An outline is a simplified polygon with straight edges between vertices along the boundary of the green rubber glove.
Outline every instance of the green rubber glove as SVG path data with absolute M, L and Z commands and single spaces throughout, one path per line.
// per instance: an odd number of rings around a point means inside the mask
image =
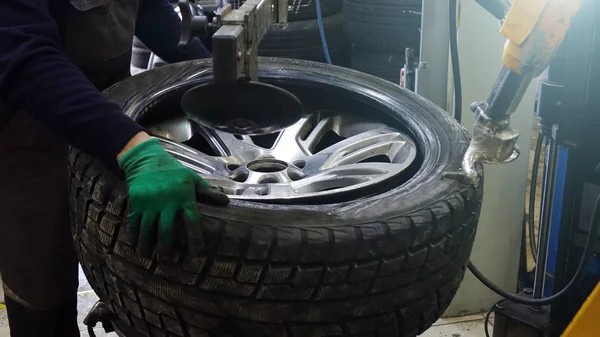
M 159 254 L 168 256 L 172 251 L 175 234 L 175 223 L 182 223 L 185 228 L 186 240 L 192 253 L 197 251 L 203 243 L 203 239 L 197 202 L 202 202 L 218 205 L 226 205 L 230 202 L 228 197 L 207 183 L 197 174 L 183 165 L 164 150 L 157 139 L 151 139 L 137 145 L 122 155 L 118 162 L 119 166 L 125 174 L 128 187 L 131 207 L 128 219 L 130 232 L 138 239 L 138 246 L 141 254 L 148 255 L 154 245 L 157 241 Z

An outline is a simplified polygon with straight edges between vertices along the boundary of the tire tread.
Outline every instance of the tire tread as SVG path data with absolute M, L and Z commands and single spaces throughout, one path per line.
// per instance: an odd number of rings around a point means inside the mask
M 348 321 L 338 326 L 324 316 L 316 324 L 279 326 L 276 322 L 253 322 L 253 317 L 236 317 L 234 322 L 244 322 L 260 330 L 278 328 L 283 336 L 301 336 L 300 331 L 314 333 L 321 331 L 335 332 L 340 336 L 395 336 L 400 328 L 404 336 L 414 336 L 430 326 L 447 306 L 454 295 L 464 272 L 464 265 L 448 267 L 457 258 L 464 260 L 471 250 L 462 250 L 459 242 L 468 241 L 475 230 L 474 212 L 479 207 L 474 188 L 466 187 L 421 211 L 394 221 L 353 226 L 349 231 L 344 228 L 289 228 L 265 226 L 266 230 L 211 219 L 216 222 L 220 245 L 214 245 L 208 259 L 185 256 L 174 266 L 166 266 L 153 259 L 138 256 L 124 226 L 124 207 L 110 208 L 110 204 L 122 204 L 126 194 L 123 184 L 113 182 L 89 156 L 79 153 L 71 164 L 80 172 L 71 174 L 71 185 L 81 189 L 80 200 L 87 201 L 76 206 L 75 213 L 87 214 L 85 225 L 80 228 L 78 246 L 85 268 L 92 271 L 91 282 L 103 301 L 110 304 L 120 318 L 151 336 L 197 336 L 210 333 L 204 326 L 221 327 L 227 320 L 219 303 L 264 302 L 282 306 L 293 303 L 301 304 L 330 302 L 329 315 L 335 314 L 333 308 L 343 300 L 398 295 L 415 283 L 433 277 L 443 279 L 435 293 L 407 306 L 392 307 L 380 314 Z M 317 251 L 345 251 L 344 255 L 331 256 L 325 264 L 313 253 Z M 410 233 L 411 242 L 397 245 L 393 238 Z M 267 320 L 273 313 L 267 307 L 255 314 Z M 191 299 L 190 292 L 207 296 L 204 303 Z M 179 313 L 174 306 L 152 294 L 162 294 L 183 311 Z M 463 225 L 453 226 L 462 214 L 470 215 Z M 259 249 L 267 254 L 256 254 L 257 249 L 251 242 L 258 239 L 263 243 Z M 444 269 L 451 270 L 450 277 L 442 278 Z M 349 248 L 347 242 L 357 242 L 357 249 Z M 133 285 L 128 279 L 146 280 Z M 459 268 L 458 276 L 452 268 Z M 109 213 L 108 208 L 119 211 Z

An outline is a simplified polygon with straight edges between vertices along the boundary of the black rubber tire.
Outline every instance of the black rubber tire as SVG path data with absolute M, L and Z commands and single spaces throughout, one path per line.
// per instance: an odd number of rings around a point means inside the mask
M 446 113 L 427 100 L 375 77 L 351 70 L 318 63 L 294 60 L 260 59 L 259 80 L 293 89 L 306 105 L 333 106 L 344 109 L 352 107 L 372 116 L 377 114 L 411 134 L 422 151 L 412 178 L 402 185 L 391 184 L 383 191 L 346 202 L 315 204 L 269 204 L 235 200 L 227 207 L 199 206 L 203 221 L 206 248 L 200 257 L 189 256 L 184 244 L 178 250 L 175 264 L 166 264 L 157 259 L 138 256 L 125 222 L 128 211 L 127 187 L 115 168 L 107 168 L 99 161 L 75 149 L 70 152 L 70 191 L 74 241 L 85 273 L 92 287 L 123 321 L 149 336 L 344 336 L 415 337 L 437 320 L 450 303 L 462 280 L 475 237 L 482 196 L 482 183 L 474 186 L 442 178 L 443 171 L 457 171 L 469 141 L 467 132 Z M 153 111 L 173 111 L 172 107 L 189 87 L 212 80 L 209 62 L 202 60 L 168 65 L 130 78 L 106 90 L 105 95 L 134 119 L 142 122 Z M 152 105 L 154 110 L 144 108 L 146 99 L 166 87 L 177 88 Z M 338 100 L 343 90 L 346 100 Z
M 389 81 L 398 85 L 400 82 L 400 74 L 401 70 L 404 66 L 405 60 L 405 55 L 400 53 L 396 54 L 392 53 L 374 52 L 367 50 L 353 49 L 352 54 L 351 65 L 352 69 L 367 73 Z
M 288 0 L 288 22 L 308 20 L 312 20 L 317 18 L 316 7 L 316 0 Z M 321 8 L 321 13 L 323 18 L 342 12 L 342 0 L 320 0 Z
M 134 37 L 133 42 L 132 48 L 132 52 L 131 65 L 138 68 L 146 69 L 148 65 L 151 53 L 151 51 L 136 37 Z
M 357 46 L 377 50 L 395 52 L 403 52 L 406 47 L 418 49 L 420 42 L 421 6 L 406 5 L 406 0 L 372 2 L 353 1 L 345 0 L 343 7 L 344 29 L 347 39 Z
M 305 21 L 291 22 L 284 24 L 273 24 L 269 29 L 261 41 L 258 52 L 260 56 L 272 57 L 291 58 L 321 62 L 326 61 L 320 36 L 317 20 L 309 20 Z M 344 55 L 347 55 L 347 48 L 348 44 L 343 33 L 343 25 L 342 14 L 323 18 L 323 25 L 331 59 L 333 64 L 340 64 Z

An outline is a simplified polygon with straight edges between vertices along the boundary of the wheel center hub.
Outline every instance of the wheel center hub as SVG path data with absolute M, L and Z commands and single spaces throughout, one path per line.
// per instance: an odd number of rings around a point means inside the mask
M 279 172 L 284 170 L 288 168 L 288 164 L 284 161 L 273 159 L 261 159 L 250 162 L 247 165 L 248 170 L 256 172 L 265 173 L 270 173 Z

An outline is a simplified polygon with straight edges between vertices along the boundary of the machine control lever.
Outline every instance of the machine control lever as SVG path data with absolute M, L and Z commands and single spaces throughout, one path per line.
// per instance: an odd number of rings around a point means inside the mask
M 194 36 L 200 36 L 202 37 L 207 36 L 211 33 L 210 28 L 211 25 L 206 16 L 202 15 L 202 11 L 200 7 L 193 2 L 185 0 L 180 0 L 178 3 L 178 7 L 181 17 L 182 22 L 181 25 L 181 34 L 179 44 L 178 44 L 180 48 L 186 46 Z

